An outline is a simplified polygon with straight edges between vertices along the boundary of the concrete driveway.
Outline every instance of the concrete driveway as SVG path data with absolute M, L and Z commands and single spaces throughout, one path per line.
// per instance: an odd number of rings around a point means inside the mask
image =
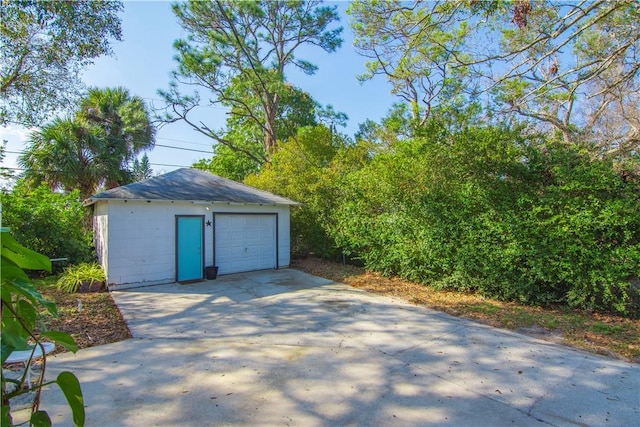
M 640 426 L 640 366 L 578 351 L 365 292 L 290 269 L 218 277 L 213 281 L 185 285 L 171 284 L 115 292 L 113 296 L 129 325 L 134 339 L 50 358 L 46 377 L 53 378 L 60 370 L 71 370 L 79 377 L 85 397 L 88 426 L 175 426 L 244 425 L 293 426 L 526 425 Z M 60 392 L 53 388 L 43 393 L 43 408 L 49 411 L 55 426 L 72 424 Z

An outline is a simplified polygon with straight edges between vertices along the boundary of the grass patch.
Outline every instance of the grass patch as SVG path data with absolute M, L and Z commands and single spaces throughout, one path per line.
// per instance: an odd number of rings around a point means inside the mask
M 66 293 L 57 289 L 57 281 L 59 276 L 53 275 L 44 278 L 32 280 L 37 290 L 47 299 L 55 302 L 59 313 L 59 318 L 55 318 L 44 310 L 40 312 L 42 323 L 46 329 L 62 331 L 70 334 L 75 340 L 79 348 L 85 348 L 120 341 L 132 337 L 116 305 L 108 292 L 80 293 Z M 54 353 L 62 352 L 64 349 L 57 347 Z
M 489 299 L 476 294 L 434 289 L 428 286 L 410 282 L 397 278 L 388 278 L 354 266 L 340 264 L 314 258 L 309 258 L 302 260 L 294 260 L 291 267 L 335 281 L 347 284 L 370 292 L 397 298 L 419 305 L 442 311 L 453 315 L 470 319 L 486 324 L 527 334 L 539 338 L 561 343 L 592 352 L 635 362 L 640 364 L 640 320 L 632 320 L 618 316 L 571 309 L 563 307 L 545 308 Z
M 600 322 L 596 322 L 592 327 L 593 332 L 605 335 L 618 335 L 624 333 L 624 328 L 619 325 L 611 325 L 604 323 Z
M 476 306 L 470 307 L 470 310 L 477 313 L 487 315 L 495 315 L 500 309 L 500 307 L 496 305 L 489 303 L 484 302 L 486 303 L 480 303 Z

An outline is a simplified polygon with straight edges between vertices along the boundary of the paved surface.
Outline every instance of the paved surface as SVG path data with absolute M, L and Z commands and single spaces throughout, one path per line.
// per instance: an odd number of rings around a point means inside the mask
M 614 360 L 467 321 L 372 294 L 292 270 L 222 276 L 214 281 L 186 285 L 170 284 L 113 293 L 135 339 L 56 356 L 49 360 L 47 378 L 53 378 L 60 370 L 71 370 L 79 377 L 85 397 L 88 426 L 174 426 L 245 425 L 302 426 L 515 425 L 551 425 L 640 426 L 640 366 Z M 60 392 L 52 388 L 43 393 L 43 408 L 49 411 L 55 426 L 72 424 Z

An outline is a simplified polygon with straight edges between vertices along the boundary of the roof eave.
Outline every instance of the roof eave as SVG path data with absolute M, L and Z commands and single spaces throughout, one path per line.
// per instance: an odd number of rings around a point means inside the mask
M 215 204 L 238 205 L 274 206 L 299 206 L 303 204 L 293 201 L 288 201 L 283 203 L 271 202 L 243 202 L 221 201 L 199 200 L 183 200 L 161 199 L 130 198 L 94 198 L 92 197 L 85 200 L 82 205 L 86 207 L 90 206 L 100 201 L 110 202 L 111 201 L 122 201 L 126 202 L 130 201 L 149 202 L 169 202 L 173 203 L 177 202 L 199 204 Z

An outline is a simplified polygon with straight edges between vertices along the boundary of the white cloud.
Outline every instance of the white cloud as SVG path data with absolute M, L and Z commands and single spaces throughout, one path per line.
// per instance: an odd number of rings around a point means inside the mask
M 11 124 L 6 126 L 0 126 L 0 139 L 5 145 L 6 155 L 2 164 L 3 167 L 14 168 L 18 167 L 17 164 L 18 153 L 23 151 L 25 149 L 30 133 L 38 128 L 27 128 L 23 126 Z

